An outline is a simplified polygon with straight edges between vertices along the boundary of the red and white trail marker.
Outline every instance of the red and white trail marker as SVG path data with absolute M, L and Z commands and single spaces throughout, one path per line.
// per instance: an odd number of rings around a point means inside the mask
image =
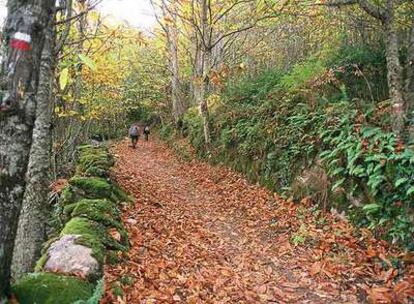
M 32 49 L 31 42 L 31 36 L 25 33 L 20 32 L 16 32 L 13 36 L 10 42 L 10 44 L 11 48 L 12 48 L 23 51 L 29 51 Z

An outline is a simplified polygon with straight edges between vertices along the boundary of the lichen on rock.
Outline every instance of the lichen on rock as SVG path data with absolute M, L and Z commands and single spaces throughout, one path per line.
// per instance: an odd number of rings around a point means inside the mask
M 72 275 L 84 278 L 99 278 L 101 271 L 99 263 L 93 255 L 92 249 L 86 246 L 78 244 L 75 241 L 81 237 L 80 235 L 63 235 L 60 239 L 53 243 L 52 243 L 47 252 L 48 257 L 43 269 L 44 271 L 61 273 L 67 275 Z

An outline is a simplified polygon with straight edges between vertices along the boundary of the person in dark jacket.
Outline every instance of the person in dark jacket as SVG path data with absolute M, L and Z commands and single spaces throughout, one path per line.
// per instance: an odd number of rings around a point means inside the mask
M 134 124 L 130 127 L 129 132 L 129 136 L 131 139 L 132 147 L 135 149 L 138 142 L 139 136 L 139 128 L 137 124 Z
M 148 141 L 150 132 L 150 129 L 148 125 L 146 127 L 145 125 L 144 132 L 145 141 Z

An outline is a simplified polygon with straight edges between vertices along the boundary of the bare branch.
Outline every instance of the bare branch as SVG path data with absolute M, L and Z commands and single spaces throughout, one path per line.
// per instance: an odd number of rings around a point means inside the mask
M 59 40 L 56 44 L 56 46 L 54 52 L 56 54 L 60 53 L 69 35 L 70 31 L 71 24 L 70 20 L 72 17 L 73 7 L 72 9 L 73 0 L 67 0 L 66 7 L 66 18 L 65 27 L 61 36 Z

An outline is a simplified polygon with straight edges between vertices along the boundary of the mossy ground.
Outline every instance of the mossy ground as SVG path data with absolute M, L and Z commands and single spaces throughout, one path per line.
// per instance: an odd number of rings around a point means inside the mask
M 85 300 L 85 301 L 92 297 L 94 290 L 94 285 L 81 279 L 56 274 L 46 273 L 36 273 L 27 275 L 13 286 L 13 292 L 18 299 L 20 304 L 71 304 L 77 301 Z

